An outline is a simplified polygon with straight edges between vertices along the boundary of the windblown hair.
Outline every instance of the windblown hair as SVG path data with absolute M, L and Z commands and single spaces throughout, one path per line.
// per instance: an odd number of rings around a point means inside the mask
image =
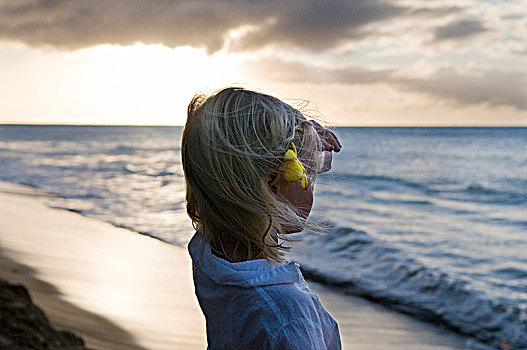
M 273 261 L 283 261 L 283 254 L 288 248 L 278 244 L 278 236 L 285 233 L 287 227 L 306 227 L 306 219 L 300 216 L 298 209 L 274 194 L 266 182 L 268 172 L 282 164 L 284 155 L 291 141 L 305 138 L 308 133 L 316 136 L 314 145 L 303 145 L 317 150 L 321 150 L 321 141 L 313 126 L 298 110 L 274 97 L 240 88 L 229 87 L 210 95 L 196 95 L 189 104 L 187 121 L 183 132 L 181 152 L 186 185 L 186 200 L 187 212 L 196 230 L 208 238 L 214 253 L 231 261 L 239 261 L 263 258 Z M 287 242 L 288 236 L 280 236 Z M 235 246 L 234 250 L 226 248 Z

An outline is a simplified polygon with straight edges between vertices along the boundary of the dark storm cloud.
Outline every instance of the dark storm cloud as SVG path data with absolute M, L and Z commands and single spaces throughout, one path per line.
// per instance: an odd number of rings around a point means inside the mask
M 229 29 L 249 22 L 249 18 L 256 23 L 267 16 L 266 9 L 260 2 L 222 1 L 117 0 L 92 0 L 88 1 L 78 0 L 65 1 L 57 0 L 12 0 L 0 2 L 0 39 L 15 40 L 24 42 L 30 45 L 50 45 L 68 49 L 86 47 L 105 43 L 127 45 L 139 41 L 145 43 L 162 43 L 171 47 L 186 45 L 206 48 L 213 51 L 222 47 L 224 34 Z
M 312 50 L 322 50 L 335 46 L 344 41 L 363 38 L 369 34 L 364 28 L 367 24 L 395 17 L 405 12 L 405 9 L 377 0 L 334 1 L 304 1 L 275 12 L 269 24 L 248 36 L 241 41 L 238 46 L 246 49 L 257 48 L 272 43 L 280 43 Z
M 434 34 L 434 41 L 452 40 L 461 39 L 473 36 L 481 33 L 487 31 L 487 30 L 481 22 L 477 20 L 471 19 L 465 19 L 452 22 L 447 25 L 436 28 Z
M 285 82 L 325 84 L 334 84 L 353 85 L 383 83 L 403 91 L 408 91 L 426 94 L 435 98 L 453 101 L 461 105 L 487 104 L 493 106 L 512 106 L 519 110 L 527 110 L 527 74 L 522 72 L 507 72 L 499 70 L 477 70 L 465 72 L 460 72 L 451 68 L 444 68 L 425 78 L 405 77 L 393 70 L 369 70 L 361 67 L 341 68 L 337 69 L 316 67 L 300 63 L 285 62 L 278 60 L 268 60 L 259 62 L 253 62 L 244 68 L 255 73 L 259 68 L 262 74 L 258 78 L 266 78 Z
M 332 47 L 340 43 L 359 39 L 375 34 L 369 24 L 384 21 L 395 21 L 399 18 L 419 18 L 446 15 L 460 9 L 451 7 L 435 8 L 416 8 L 404 7 L 385 0 L 343 0 L 313 1 L 297 0 L 289 1 L 269 0 L 265 1 L 237 0 L 194 1 L 186 0 L 5 0 L 0 2 L 0 40 L 22 41 L 30 45 L 49 45 L 66 49 L 76 49 L 104 43 L 126 45 L 141 42 L 146 44 L 159 43 L 172 47 L 187 45 L 206 48 L 211 53 L 223 47 L 227 31 L 247 25 L 252 26 L 253 30 L 236 42 L 231 42 L 230 50 L 255 49 L 273 43 L 311 50 L 320 50 Z

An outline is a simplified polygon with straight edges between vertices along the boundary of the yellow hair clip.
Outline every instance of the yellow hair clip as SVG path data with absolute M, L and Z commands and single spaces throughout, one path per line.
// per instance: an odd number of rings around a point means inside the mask
M 302 164 L 297 157 L 297 151 L 295 146 L 293 142 L 291 142 L 289 148 L 284 155 L 284 161 L 281 167 L 283 174 L 285 180 L 289 182 L 295 182 L 301 179 L 301 184 L 304 191 L 307 187 L 307 178 L 304 166 Z

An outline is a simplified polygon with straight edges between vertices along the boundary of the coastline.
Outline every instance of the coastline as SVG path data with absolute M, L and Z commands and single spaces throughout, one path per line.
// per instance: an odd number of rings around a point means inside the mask
M 21 285 L 28 289 L 32 301 L 41 309 L 45 310 L 46 316 L 50 319 L 55 330 L 72 332 L 89 344 L 89 349 L 120 349 L 124 347 L 128 349 L 143 350 L 144 348 L 137 345 L 133 336 L 110 321 L 92 312 L 81 308 L 74 304 L 62 299 L 60 291 L 54 286 L 37 278 L 35 270 L 29 266 L 23 265 L 3 255 L 4 251 L 0 250 L 0 279 L 15 285 Z
M 43 309 L 57 329 L 72 331 L 84 339 L 89 349 L 206 349 L 205 323 L 193 292 L 191 263 L 186 250 L 103 222 L 63 210 L 49 208 L 44 203 L 46 195 L 27 187 L 0 182 L 0 279 L 27 286 L 35 303 Z M 326 308 L 339 324 L 344 349 L 469 349 L 465 337 L 413 319 L 362 299 L 338 294 L 323 286 L 308 281 Z
M 104 350 L 109 349 L 202 349 L 206 347 L 204 319 L 194 296 L 190 260 L 185 249 L 169 245 L 148 237 L 64 210 L 52 209 L 45 205 L 42 195 L 30 188 L 1 182 L 0 192 L 0 278 L 12 283 L 26 285 L 34 303 L 46 313 L 55 329 L 70 331 L 83 338 L 88 348 Z

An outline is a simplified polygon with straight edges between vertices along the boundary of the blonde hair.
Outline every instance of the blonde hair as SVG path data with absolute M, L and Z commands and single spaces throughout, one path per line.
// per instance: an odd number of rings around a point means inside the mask
M 229 87 L 210 95 L 196 95 L 189 104 L 187 120 L 183 133 L 181 152 L 186 185 L 186 200 L 187 212 L 196 230 L 207 237 L 214 252 L 230 261 L 250 260 L 261 257 L 273 261 L 283 261 L 283 254 L 288 248 L 278 244 L 278 236 L 284 233 L 286 227 L 306 227 L 306 221 L 291 204 L 276 197 L 266 182 L 267 173 L 281 164 L 290 142 L 311 133 L 316 144 L 307 146 L 321 150 L 320 138 L 311 123 L 296 109 L 272 96 L 235 87 Z M 234 245 L 234 251 L 225 248 Z M 288 240 L 287 236 L 281 236 L 283 240 Z

